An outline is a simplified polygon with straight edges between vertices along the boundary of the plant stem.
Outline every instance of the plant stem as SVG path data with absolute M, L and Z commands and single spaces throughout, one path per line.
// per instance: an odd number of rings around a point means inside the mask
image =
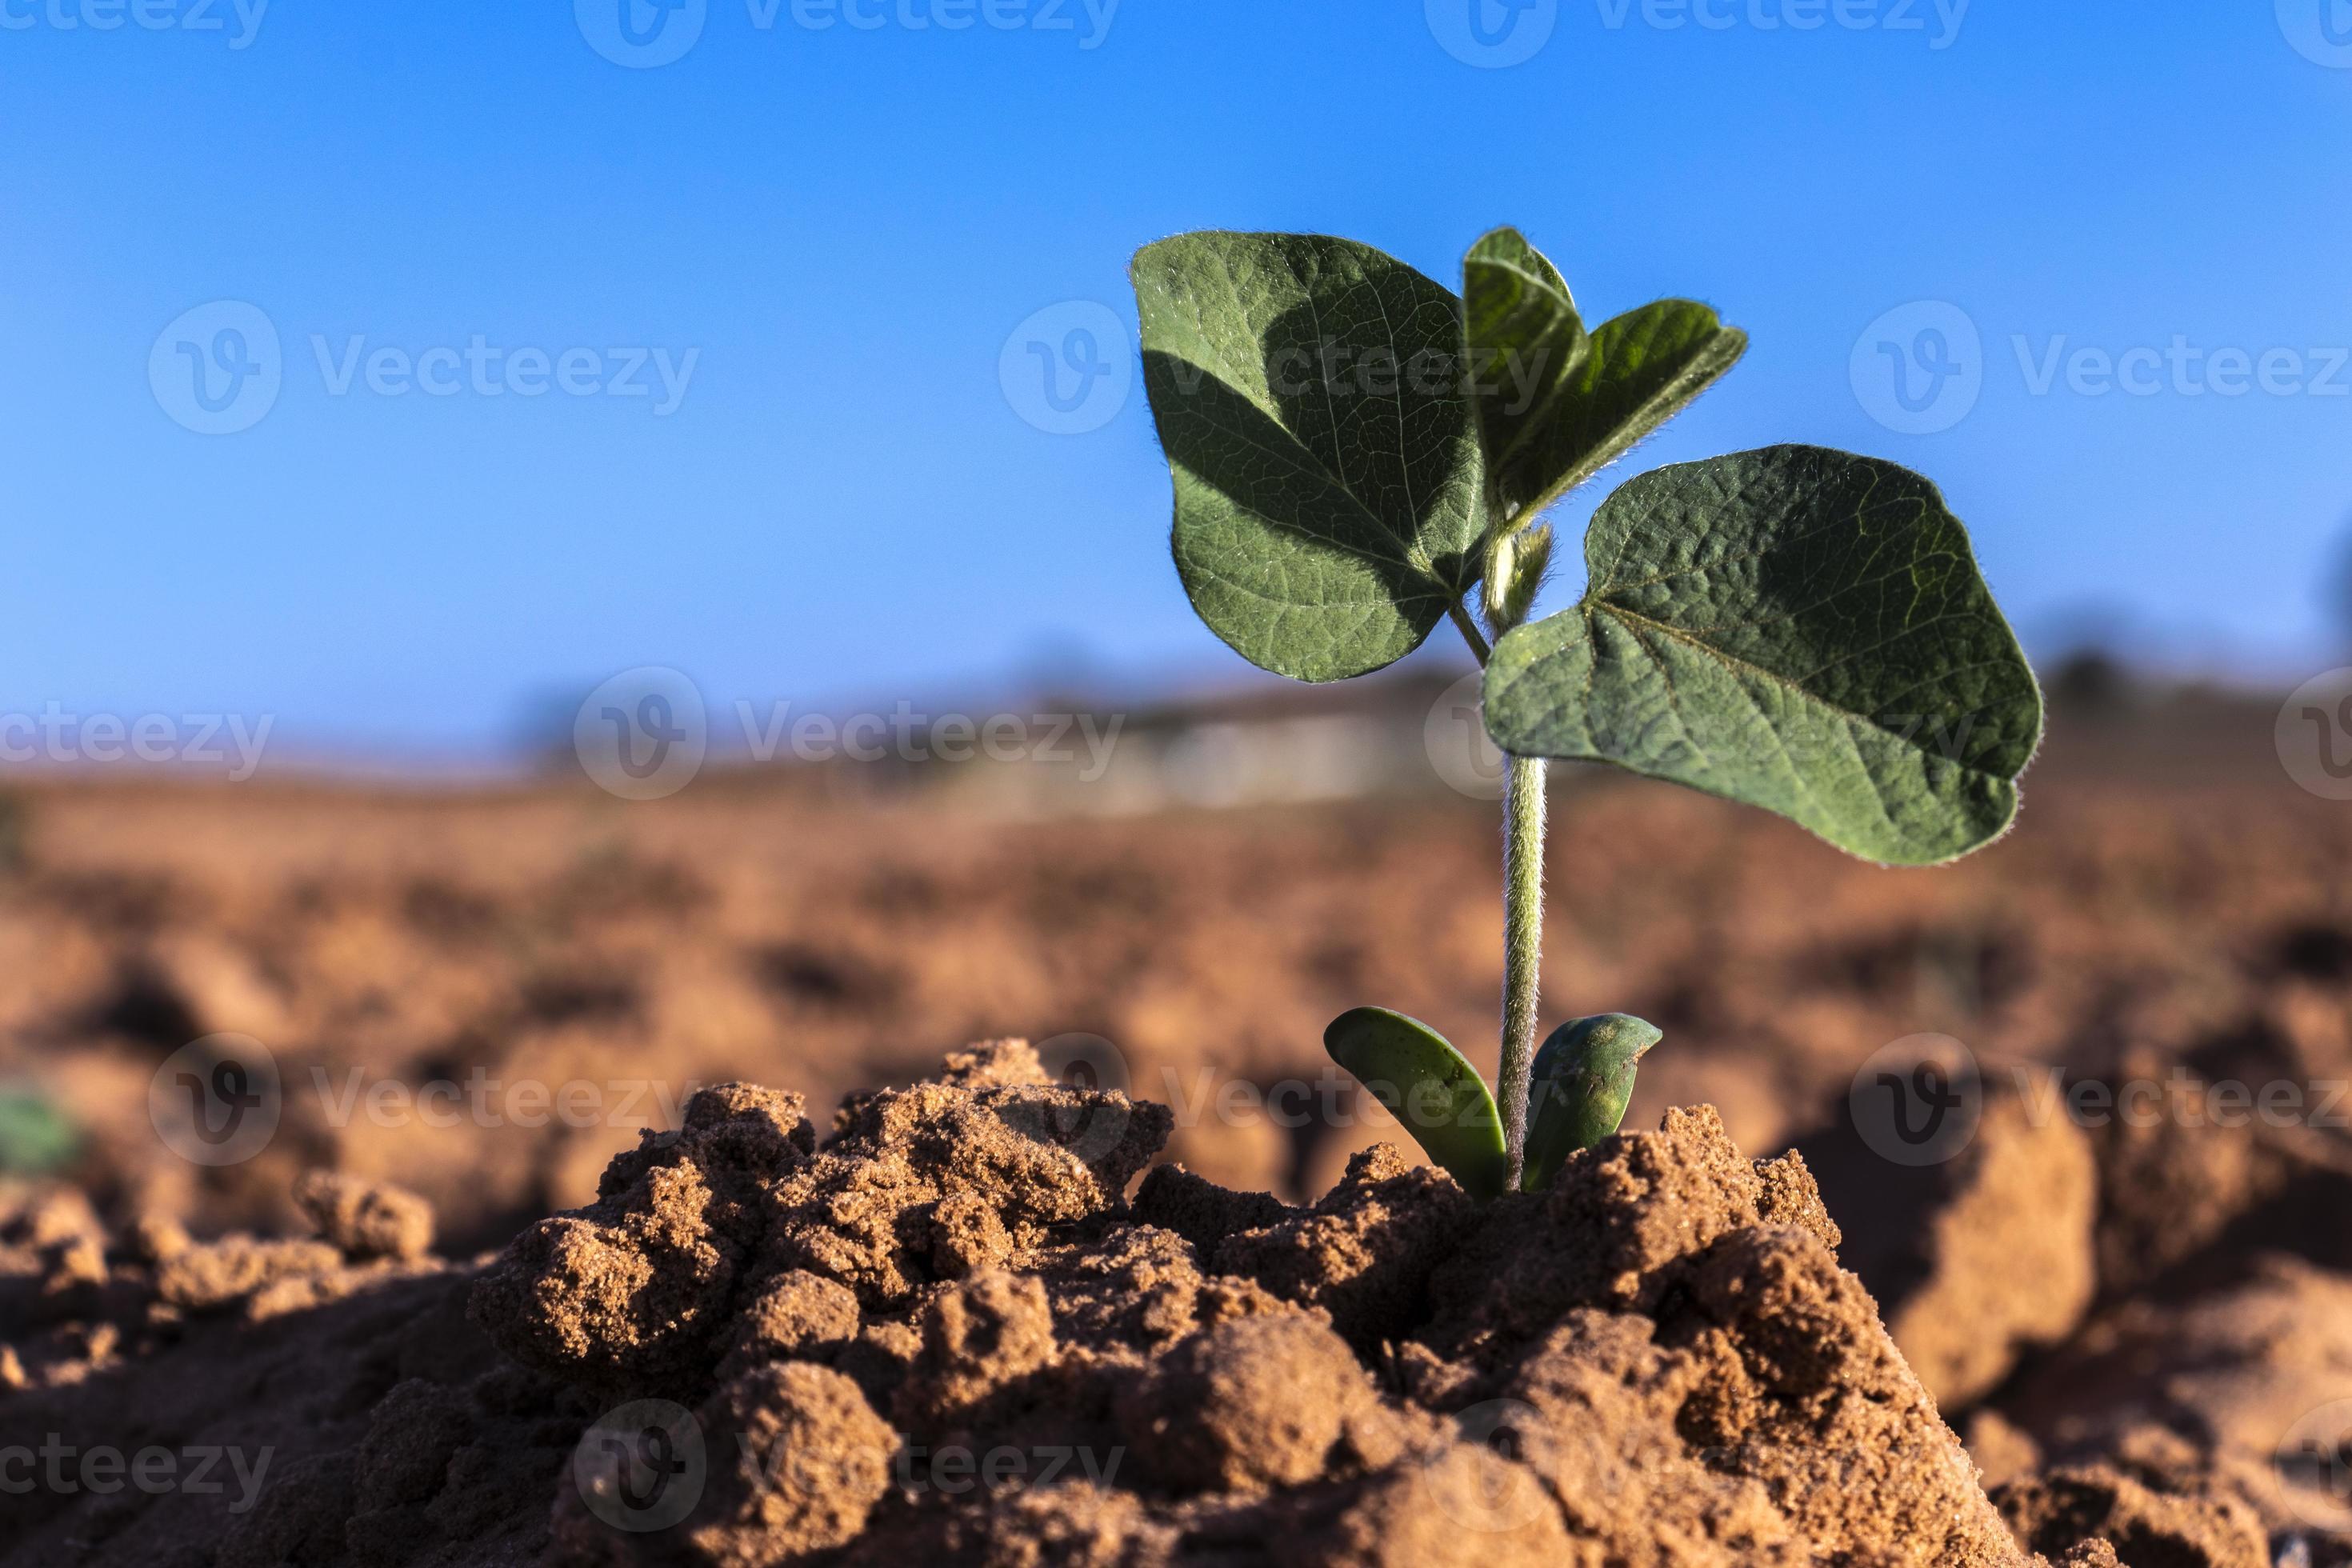
M 1490 654 L 1489 645 L 1461 600 L 1456 599 L 1449 608 L 1453 619 L 1470 647 L 1477 663 L 1483 668 L 1488 661 Z
M 1500 1111 L 1508 1162 L 1507 1190 L 1517 1191 L 1524 1172 L 1528 1100 L 1539 1008 L 1547 766 L 1544 759 L 1509 756 L 1506 790 L 1505 859 L 1506 971 L 1499 1067 Z
M 1507 1155 L 1507 1190 L 1517 1191 L 1523 1178 L 1526 1152 L 1528 1109 L 1539 1012 L 1543 875 L 1546 826 L 1548 764 L 1544 759 L 1507 756 L 1505 855 L 1506 973 L 1498 1078 L 1503 1133 Z M 1451 605 L 1452 616 L 1482 668 L 1489 661 L 1491 647 L 1459 599 Z

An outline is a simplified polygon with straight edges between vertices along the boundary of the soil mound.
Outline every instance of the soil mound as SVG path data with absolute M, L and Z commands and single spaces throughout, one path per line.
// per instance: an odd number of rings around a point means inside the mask
M 2070 1117 L 2038 1110 L 2002 1075 L 1988 1078 L 1978 1124 L 1965 1150 L 1948 1161 L 1906 1166 L 1887 1159 L 1858 1131 L 1851 1105 L 1841 1100 L 1835 1123 L 1795 1144 L 1815 1172 L 1830 1206 L 1844 1218 L 1853 1238 L 1842 1256 L 1876 1296 L 1889 1329 L 1917 1375 L 1947 1411 L 1962 1408 L 1999 1387 L 2027 1353 L 2064 1342 L 2088 1312 L 2097 1290 L 2095 1232 L 2101 1215 L 2101 1191 L 2094 1142 Z
M 615 1162 L 596 1206 L 527 1232 L 475 1289 L 474 1315 L 516 1359 L 596 1396 L 663 1401 L 669 1451 L 700 1447 L 708 1479 L 693 1510 L 656 1530 L 612 1529 L 641 1491 L 625 1443 L 608 1469 L 575 1466 L 554 1519 L 559 1549 L 593 1562 L 750 1563 L 835 1552 L 840 1561 L 1775 1563 L 1832 1560 L 1927 1565 L 2022 1563 L 1964 1453 L 1833 1254 L 1838 1237 L 1800 1160 L 1745 1161 L 1707 1110 L 1580 1155 L 1551 1194 L 1476 1208 L 1446 1176 L 1382 1147 L 1358 1156 L 1337 1188 L 1309 1209 L 1221 1190 L 1173 1166 L 1154 1173 L 1129 1208 L 1119 1195 L 1170 1130 L 1163 1109 L 1049 1086 L 1025 1047 L 1002 1045 L 960 1058 L 945 1080 L 860 1099 L 820 1148 L 793 1098 L 728 1087 L 695 1100 L 681 1133 Z
M 1549 1193 L 1476 1206 L 1443 1173 L 1376 1146 L 1310 1207 L 1228 1191 L 1170 1165 L 1123 1196 L 1171 1132 L 1165 1107 L 1052 1085 L 1027 1046 L 999 1042 L 954 1056 L 940 1079 L 852 1098 L 821 1140 L 798 1096 L 733 1084 L 698 1094 L 681 1125 L 612 1162 L 593 1205 L 532 1226 L 498 1258 L 468 1268 L 411 1257 L 418 1214 L 398 1196 L 313 1179 L 303 1199 L 331 1242 L 194 1241 L 157 1232 L 111 1243 L 67 1199 L 28 1206 L 2 1226 L 7 1288 L 44 1300 L 60 1330 L 118 1325 L 108 1351 L 19 1366 L 7 1424 L 73 1445 L 210 1447 L 277 1460 L 245 1493 L 44 1491 L 0 1499 L 0 1520 L 39 1562 L 269 1565 L 1032 1563 L 1790 1565 L 1958 1568 L 2031 1562 L 1836 1251 L 1841 1240 L 1801 1157 L 1743 1159 L 1711 1109 L 1680 1111 L 1573 1158 Z M 2034 1548 L 2078 1563 L 2222 1565 L 2174 1501 L 2067 1471 L 2019 1483 L 2010 1514 Z M 2113 1520 L 2143 1532 L 2099 1543 L 2078 1522 Z

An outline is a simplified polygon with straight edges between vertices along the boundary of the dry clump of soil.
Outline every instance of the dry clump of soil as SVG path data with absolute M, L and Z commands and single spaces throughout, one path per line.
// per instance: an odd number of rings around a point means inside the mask
M 2040 1115 L 2006 1079 L 1990 1076 L 1976 1131 L 1956 1158 L 1906 1166 L 1891 1161 L 1856 1132 L 1852 1108 L 1841 1103 L 1837 1123 L 1795 1144 L 1853 1238 L 1843 1258 L 1872 1289 L 1890 1331 L 1922 1381 L 1945 1410 L 1966 1408 L 2000 1385 L 2025 1355 L 2065 1342 L 2092 1309 L 2099 1283 L 2095 1262 L 2102 1199 L 2097 1160 L 2090 1134 L 2065 1115 Z
M 2147 1493 L 2203 1500 L 2210 1505 L 2207 1536 L 2237 1543 L 2214 1562 L 2266 1564 L 2299 1545 L 2315 1566 L 2352 1560 L 2352 1511 L 2343 1492 L 2340 1447 L 2352 1414 L 2333 1398 L 2352 1383 L 2352 1281 L 2296 1258 L 2269 1254 L 2254 1260 L 2240 1277 L 2184 1302 L 2130 1300 L 2100 1315 L 2005 1400 L 1999 1423 L 2016 1436 L 2014 1469 L 2046 1467 L 2038 1489 L 2031 1484 L 1999 1489 L 2014 1518 L 2025 1500 L 2053 1497 L 2053 1477 L 2092 1475 L 2098 1487 L 2059 1489 L 2074 1515 L 2086 1500 L 2108 1497 L 2119 1548 L 2135 1517 L 2146 1531 L 2168 1514 Z M 2331 1462 L 2299 1465 L 2293 1460 L 2305 1436 L 2337 1457 Z
M 2196 1563 L 2219 1568 L 2271 1568 L 2273 1562 L 2265 1534 L 2249 1509 L 2235 1498 L 2183 1496 L 2158 1489 L 2111 1466 L 2056 1470 L 1997 1489 L 1996 1499 L 2021 1541 L 2055 1552 L 2063 1541 L 2079 1542 L 2094 1532 L 2124 1564 Z
M 2331 1566 L 2352 1561 L 2352 1510 L 2343 1490 L 2342 1446 L 2352 1421 L 2352 1279 L 2343 1272 L 2339 1215 L 2352 1191 L 2342 1146 L 2318 1128 L 2146 1126 L 2119 1121 L 2087 1130 L 1991 1074 L 1975 1134 L 1958 1158 L 1916 1168 L 1895 1164 L 1856 1133 L 1851 1114 L 1797 1145 L 1853 1237 L 1843 1257 L 1875 1295 L 1895 1340 L 1944 1412 L 1966 1430 L 1971 1455 L 2021 1539 L 2054 1557 L 2084 1535 L 2109 1539 L 2126 1563 Z
M 603 1400 L 664 1399 L 688 1408 L 709 1472 L 698 1506 L 665 1530 L 615 1531 L 613 1494 L 567 1475 L 551 1524 L 557 1558 L 606 1563 L 1171 1562 L 1998 1564 L 2025 1561 L 1858 1283 L 1837 1265 L 1837 1235 L 1800 1159 L 1743 1160 L 1711 1110 L 1686 1111 L 1578 1158 L 1551 1194 L 1476 1208 L 1445 1175 L 1377 1148 L 1311 1209 L 1225 1191 L 1172 1166 L 1154 1172 L 1129 1208 L 1119 1196 L 1169 1131 L 1164 1108 L 1050 1086 L 1027 1047 L 1003 1044 L 958 1058 L 946 1079 L 857 1100 L 820 1147 L 795 1097 L 735 1086 L 699 1096 L 681 1130 L 614 1163 L 596 1205 L 528 1231 L 474 1289 L 473 1315 L 516 1361 Z M 1027 1484 L 956 1486 L 908 1456 L 1009 1453 Z M 1076 1449 L 1091 1468 L 1049 1479 L 1028 1473 L 1034 1455 Z
M 241 1234 L 199 1242 L 168 1216 L 142 1216 L 120 1241 L 111 1238 L 87 1198 L 75 1188 L 50 1184 L 0 1185 L 0 1391 L 76 1385 L 178 1341 L 191 1321 L 225 1314 L 254 1325 L 356 1294 L 396 1279 L 439 1272 L 443 1266 L 429 1259 L 432 1210 L 420 1199 L 397 1188 L 316 1170 L 298 1182 L 297 1199 L 313 1218 L 320 1238 L 263 1238 Z

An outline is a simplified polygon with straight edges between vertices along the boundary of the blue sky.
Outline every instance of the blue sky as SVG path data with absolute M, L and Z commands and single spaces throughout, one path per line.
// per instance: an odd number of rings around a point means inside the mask
M 283 738 L 383 752 L 458 752 L 499 743 L 530 700 L 647 663 L 687 670 L 710 698 L 835 706 L 989 689 L 1074 649 L 1134 679 L 1215 678 L 1239 667 L 1192 618 L 1166 557 L 1168 489 L 1139 387 L 1057 435 L 1019 380 L 1024 321 L 1134 321 L 1123 268 L 1139 244 L 1195 226 L 1336 231 L 1382 247 L 1446 281 L 1484 228 L 1514 222 L 1558 260 L 1594 317 L 1675 293 L 1708 300 L 1755 339 L 1744 365 L 1633 462 L 1637 467 L 1792 439 L 1902 460 L 1942 483 L 2030 640 L 2095 610 L 2166 660 L 2299 677 L 2340 659 L 2317 584 L 2352 516 L 2352 0 L 2254 0 L 2157 7 L 2095 0 L 1481 0 L 1488 50 L 1448 0 L 692 0 L 674 16 L 626 0 L 659 65 L 625 41 L 616 0 L 402 1 L 0 0 L 0 328 L 13 373 L 0 379 L 1 521 L 16 587 L 0 625 L 0 710 L 271 713 Z M 253 312 L 278 336 L 276 397 L 248 429 L 206 436 L 180 342 L 259 369 Z M 1924 416 L 1904 416 L 1886 377 L 1962 370 Z

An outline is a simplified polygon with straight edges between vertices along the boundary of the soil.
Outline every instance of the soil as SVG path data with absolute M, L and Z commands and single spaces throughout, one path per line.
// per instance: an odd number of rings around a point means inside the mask
M 249 1447 L 263 1435 L 236 1390 L 277 1387 L 268 1436 L 296 1461 L 245 1510 L 48 1505 L 12 1521 L 20 1549 L 56 1562 L 766 1563 L 801 1562 L 2015 1563 L 2024 1561 L 1965 1453 L 1834 1252 L 1840 1237 L 1800 1156 L 1746 1161 L 1707 1108 L 1578 1155 L 1549 1194 L 1478 1207 L 1446 1175 L 1377 1146 L 1311 1209 L 1224 1189 L 1170 1164 L 1122 1198 L 1173 1126 L 1167 1107 L 1056 1085 L 1028 1045 L 1008 1041 L 957 1054 L 939 1079 L 859 1098 L 819 1143 L 800 1096 L 734 1084 L 698 1094 L 677 1133 L 653 1133 L 606 1170 L 595 1205 L 533 1225 L 488 1265 L 422 1268 L 385 1259 L 372 1232 L 325 1243 L 144 1241 L 94 1280 L 44 1279 L 51 1308 L 138 1370 L 54 1363 L 16 1416 L 80 1448 L 120 1420 L 169 1449 L 233 1426 Z M 642 1530 L 629 1451 L 603 1473 L 593 1413 L 636 1405 L 631 1424 L 698 1457 L 669 1480 L 699 1492 L 685 1517 Z M 142 1390 L 209 1382 L 210 1423 L 181 1428 Z M 1001 1456 L 1012 1484 L 960 1485 L 947 1455 Z M 86 1215 L 23 1216 L 87 1256 Z M 344 1194 L 325 1215 L 408 1207 L 399 1195 Z M 1025 1473 L 1075 1449 L 1074 1479 Z
M 1037 825 L 915 803 L 845 805 L 724 779 L 646 812 L 561 788 L 425 795 L 314 786 L 30 788 L 22 864 L 0 876 L 0 1067 L 77 1128 L 79 1152 L 49 1173 L 0 1182 L 0 1561 L 50 1564 L 1057 1563 L 2121 1563 L 2129 1568 L 2330 1568 L 2352 1561 L 2352 817 L 2260 765 L 2269 717 L 2208 710 L 2062 726 L 2011 840 L 1953 869 L 1897 875 L 1850 864 L 1780 823 L 1638 783 L 1562 779 L 1546 979 L 1553 997 L 1637 1011 L 1666 1027 L 1627 1126 L 1542 1196 L 1475 1206 L 1320 1061 L 1320 1023 L 1365 1000 L 1416 1013 L 1481 1055 L 1496 984 L 1490 805 L 1410 801 Z M 286 1085 L 277 1136 L 241 1163 L 194 1165 L 158 1139 L 147 1088 L 172 1053 L 222 1030 L 267 1041 Z M 1881 1047 L 1927 1032 L 1966 1044 L 1982 1095 L 1965 1149 L 1924 1166 L 1892 1161 L 1861 1090 Z M 587 1114 L 529 1114 L 523 1089 L 587 1091 Z M 2160 1115 L 2114 1113 L 2130 1085 L 2160 1085 Z M 2243 1111 L 2282 1084 L 2294 1114 Z M 418 1114 L 445 1088 L 465 1115 Z

